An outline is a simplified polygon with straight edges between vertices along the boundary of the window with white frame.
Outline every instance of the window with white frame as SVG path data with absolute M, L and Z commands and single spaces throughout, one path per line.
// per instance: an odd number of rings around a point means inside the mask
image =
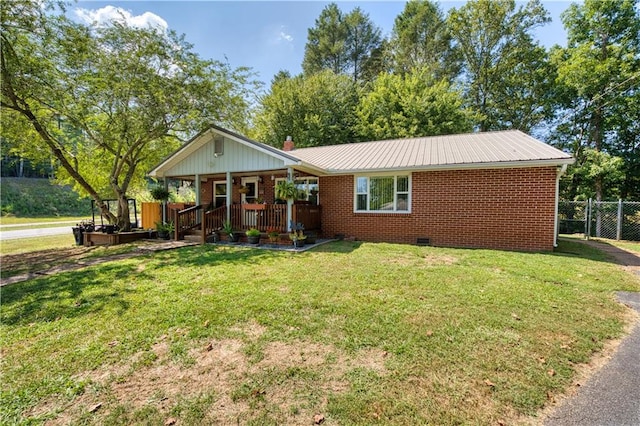
M 356 183 L 355 211 L 362 212 L 410 212 L 410 175 L 396 175 L 394 176 L 356 176 Z
M 318 204 L 319 182 L 317 177 L 301 177 L 294 180 L 295 185 L 298 190 L 296 200 L 308 201 L 312 204 Z M 276 186 L 278 182 L 287 180 L 284 178 L 277 178 L 275 182 Z

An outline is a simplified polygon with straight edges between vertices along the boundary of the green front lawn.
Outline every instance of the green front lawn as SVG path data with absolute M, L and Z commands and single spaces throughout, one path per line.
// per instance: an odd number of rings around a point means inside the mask
M 553 397 L 569 387 L 577 364 L 586 362 L 609 339 L 621 336 L 626 309 L 614 301 L 613 290 L 640 291 L 640 281 L 607 261 L 598 251 L 567 240 L 554 255 L 345 242 L 333 243 L 302 254 L 294 254 L 205 245 L 111 263 L 1 288 L 2 385 L 1 422 L 7 424 L 55 419 L 64 424 L 162 424 L 175 418 L 178 424 L 312 424 L 315 414 L 323 415 L 329 424 L 511 424 L 533 415 Z

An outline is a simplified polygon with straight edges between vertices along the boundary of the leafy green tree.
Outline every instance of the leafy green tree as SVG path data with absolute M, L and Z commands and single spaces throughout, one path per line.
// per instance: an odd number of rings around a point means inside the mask
M 373 84 L 372 90 L 363 96 L 357 109 L 358 127 L 361 139 L 374 140 L 459 133 L 471 131 L 475 117 L 471 110 L 463 106 L 464 101 L 461 93 L 455 90 L 444 80 L 434 82 L 422 72 L 410 72 L 403 76 L 395 74 L 381 74 Z
M 561 197 L 565 199 L 571 199 L 584 200 L 596 197 L 597 182 L 601 182 L 604 198 L 615 199 L 621 197 L 620 185 L 624 180 L 625 176 L 623 159 L 591 148 L 585 148 L 578 162 L 570 167 L 562 178 L 561 183 Z
M 354 125 L 356 121 L 355 110 L 358 100 L 358 87 L 352 79 L 345 75 L 337 75 L 328 69 L 311 75 L 302 75 L 288 79 L 279 79 L 273 83 L 270 92 L 262 97 L 254 122 L 255 126 L 253 135 L 256 139 L 280 148 L 287 136 L 292 136 L 297 147 L 304 147 L 345 143 L 355 141 Z
M 370 69 L 376 67 L 375 58 L 376 50 L 380 48 L 381 42 L 381 30 L 373 24 L 369 18 L 368 14 L 363 13 L 358 6 L 346 16 L 345 20 L 347 31 L 346 45 L 348 62 L 348 71 L 356 82 L 363 79 L 363 75 L 370 75 L 376 73 Z
M 438 4 L 429 0 L 413 0 L 406 3 L 405 7 L 401 14 L 396 17 L 390 43 L 392 67 L 395 72 L 406 73 L 413 69 L 426 69 L 437 80 L 445 78 L 451 81 L 460 73 L 459 61 L 453 46 L 450 32 L 443 14 Z
M 381 30 L 373 24 L 368 16 L 358 7 L 346 15 L 341 11 L 335 3 L 331 3 L 323 9 L 313 28 L 308 29 L 308 37 L 302 66 L 305 74 L 309 75 L 324 70 L 330 70 L 337 74 L 349 74 L 356 81 L 362 80 L 364 76 L 370 77 L 376 73 L 379 63 L 378 59 L 381 52 Z
M 309 75 L 327 69 L 332 71 L 337 75 L 346 71 L 348 63 L 346 42 L 347 38 L 347 28 L 345 22 L 345 18 L 342 12 L 335 3 L 331 3 L 324 8 L 315 22 L 315 26 L 308 29 L 308 35 L 302 67 L 305 74 Z
M 478 125 L 481 131 L 515 128 L 528 132 L 545 117 L 547 99 L 553 80 L 553 70 L 548 64 L 545 51 L 534 42 L 530 33 L 535 28 L 549 21 L 547 13 L 538 0 L 533 0 L 516 9 L 515 0 L 479 0 L 450 11 L 448 21 L 456 46 L 459 50 L 463 61 L 463 79 L 469 104 L 482 115 Z
M 578 166 L 585 169 L 576 173 L 569 188 L 571 198 L 582 197 L 591 194 L 598 200 L 620 196 L 629 196 L 633 198 L 640 196 L 639 186 L 640 164 L 640 128 L 638 124 L 640 113 L 640 92 L 637 85 L 640 80 L 640 11 L 637 0 L 607 1 L 587 0 L 582 4 L 573 4 L 561 15 L 568 35 L 568 48 L 555 48 L 552 57 L 558 70 L 559 115 L 554 137 L 556 145 L 571 150 L 577 159 Z M 623 164 L 619 173 L 627 177 L 614 188 L 606 173 L 593 173 L 594 170 L 612 170 L 601 165 L 610 163 L 602 158 L 622 158 Z
M 55 10 L 42 9 L 40 1 L 23 1 L 10 3 L 2 8 L 1 59 L 2 85 L 2 133 L 24 148 L 27 155 L 48 152 L 56 159 L 58 179 L 75 183 L 76 187 L 94 199 L 105 217 L 125 231 L 130 226 L 127 192 L 137 185 L 144 185 L 144 173 L 179 145 L 180 141 L 207 123 L 215 122 L 244 131 L 247 106 L 245 102 L 250 74 L 244 69 L 233 70 L 224 64 L 200 59 L 184 39 L 172 32 L 165 33 L 157 28 L 147 29 L 134 28 L 118 22 L 92 29 L 69 21 Z M 117 215 L 110 214 L 104 202 L 104 198 L 116 198 L 119 202 Z M 20 133 L 20 128 L 30 128 L 30 132 Z

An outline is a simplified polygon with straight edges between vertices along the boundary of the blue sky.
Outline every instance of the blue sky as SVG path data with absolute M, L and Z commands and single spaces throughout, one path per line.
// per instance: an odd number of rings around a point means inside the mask
M 185 34 L 187 41 L 194 45 L 194 49 L 202 58 L 226 61 L 233 67 L 248 66 L 258 73 L 258 79 L 268 84 L 275 73 L 282 69 L 287 70 L 293 75 L 300 73 L 308 29 L 313 26 L 322 9 L 331 2 L 321 1 L 142 1 L 80 1 L 72 6 L 71 13 L 78 19 L 88 21 L 99 21 L 123 14 L 126 20 L 137 25 L 153 24 L 170 28 L 180 34 Z M 394 19 L 404 8 L 405 1 L 377 1 L 343 2 L 337 1 L 338 6 L 346 14 L 358 5 L 382 31 L 383 35 L 389 35 L 393 27 Z M 570 5 L 569 1 L 542 1 L 553 21 L 540 29 L 535 33 L 539 41 L 548 47 L 554 44 L 566 45 L 566 35 L 560 20 L 560 13 Z M 460 7 L 464 1 L 441 1 L 441 8 L 445 11 L 452 7 Z

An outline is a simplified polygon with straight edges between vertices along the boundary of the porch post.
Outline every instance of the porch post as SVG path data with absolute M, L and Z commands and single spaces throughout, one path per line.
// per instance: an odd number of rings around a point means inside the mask
M 200 175 L 196 173 L 195 178 L 195 202 L 196 206 L 202 205 L 201 204 L 201 186 Z M 201 215 L 201 211 L 199 210 L 196 212 L 197 216 L 197 220 L 200 221 L 202 220 Z
M 293 218 L 293 202 L 294 200 L 288 197 L 287 202 L 287 231 L 290 232 L 292 231 L 291 225 Z M 287 181 L 292 183 L 293 179 L 293 170 L 290 166 L 287 169 Z
M 226 216 L 227 220 L 231 221 L 231 215 L 232 193 L 232 179 L 231 172 L 227 171 L 229 172 L 226 172 Z
M 161 202 L 162 210 L 162 221 L 163 223 L 167 223 L 168 204 L 168 200 L 164 200 Z M 167 193 L 169 189 L 169 185 L 168 178 L 164 177 L 163 182 L 164 188 Z

